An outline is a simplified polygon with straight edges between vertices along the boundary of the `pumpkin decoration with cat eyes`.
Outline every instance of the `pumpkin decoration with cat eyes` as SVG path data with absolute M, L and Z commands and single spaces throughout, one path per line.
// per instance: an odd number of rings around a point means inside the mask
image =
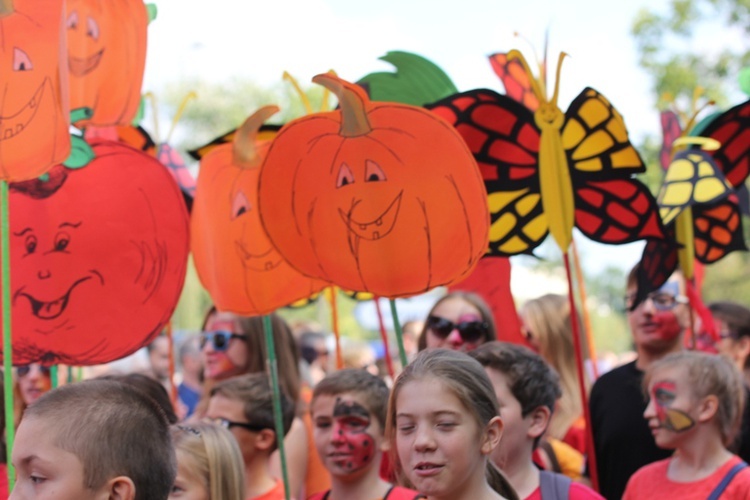
M 362 88 L 329 74 L 315 76 L 313 81 L 333 91 L 339 98 L 340 110 L 309 115 L 285 124 L 272 144 L 260 174 L 259 203 L 262 222 L 273 244 L 291 265 L 309 276 L 334 283 L 348 290 L 363 291 L 386 297 L 408 296 L 451 283 L 467 275 L 487 249 L 489 216 L 485 187 L 474 158 L 462 138 L 445 120 L 422 108 L 387 102 L 371 102 Z
M 248 316 L 270 313 L 276 309 L 306 298 L 323 289 L 328 284 L 303 275 L 290 266 L 275 249 L 264 232 L 258 212 L 257 191 L 260 169 L 271 141 L 259 130 L 264 121 L 279 110 L 276 106 L 266 106 L 250 116 L 234 135 L 232 141 L 214 147 L 202 158 L 191 216 L 191 246 L 195 264 L 200 280 L 211 296 L 218 309 Z
M 8 181 L 22 181 L 38 177 L 54 165 L 65 160 L 70 152 L 67 60 L 64 52 L 65 36 L 63 19 L 64 7 L 62 0 L 5 0 L 0 3 L 0 36 L 3 41 L 0 51 L 0 81 L 3 91 L 0 107 L 0 179 Z
M 67 0 L 68 61 L 70 70 L 70 103 L 72 108 L 88 107 L 94 110 L 92 118 L 77 123 L 82 127 L 90 125 L 102 126 L 129 125 L 137 114 L 141 100 L 141 89 L 145 67 L 147 38 L 147 30 L 150 14 L 143 0 Z

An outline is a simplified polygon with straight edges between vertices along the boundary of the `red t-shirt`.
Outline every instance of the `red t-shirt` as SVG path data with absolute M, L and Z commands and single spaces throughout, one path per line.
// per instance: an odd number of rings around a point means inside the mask
M 285 491 L 283 483 L 281 479 L 277 479 L 275 485 L 272 489 L 261 495 L 247 499 L 250 500 L 285 500 Z
M 666 475 L 671 458 L 654 462 L 639 469 L 629 480 L 622 500 L 650 498 L 687 500 L 694 499 L 705 500 L 722 480 L 729 470 L 741 461 L 739 457 L 733 456 L 708 477 L 697 481 L 687 482 L 677 482 L 670 480 Z M 750 500 L 750 468 L 745 468 L 736 474 L 725 490 L 721 497 L 722 499 L 741 500 Z
M 574 482 L 571 482 L 568 492 L 568 496 L 569 500 L 604 500 L 604 498 L 592 489 L 582 484 Z M 542 500 L 541 491 L 540 487 L 538 487 L 524 500 Z

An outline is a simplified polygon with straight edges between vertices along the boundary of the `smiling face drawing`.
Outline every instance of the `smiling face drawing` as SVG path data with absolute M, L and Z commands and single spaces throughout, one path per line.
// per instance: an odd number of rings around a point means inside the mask
M 89 0 L 68 0 L 65 21 L 68 47 L 67 62 L 70 73 L 70 90 L 71 108 L 90 107 L 94 112 L 92 119 L 79 122 L 79 126 L 96 125 L 101 126 L 130 124 L 139 108 L 145 63 L 148 17 L 146 8 L 142 0 L 109 0 L 105 2 Z
M 0 177 L 7 180 L 20 181 L 37 177 L 43 173 L 52 165 L 62 161 L 68 156 L 70 145 L 68 134 L 67 73 L 64 69 L 64 55 L 53 48 L 60 47 L 63 40 L 62 17 L 63 3 L 58 0 L 45 0 L 37 4 L 29 0 L 14 1 L 15 12 L 0 19 L 0 69 L 2 88 L 0 100 Z
M 258 211 L 257 194 L 259 167 L 246 168 L 236 164 L 231 144 L 224 144 L 215 148 L 202 158 L 191 218 L 191 246 L 198 275 L 219 309 L 246 315 L 264 314 L 309 296 L 323 288 L 326 284 L 304 276 L 290 266 L 276 250 L 268 238 L 261 223 Z M 259 148 L 260 153 L 265 154 L 264 148 Z
M 485 188 L 474 158 L 463 140 L 447 122 L 422 108 L 392 103 L 371 102 L 361 88 L 330 75 L 318 75 L 313 79 L 338 95 L 341 110 L 308 115 L 284 126 L 271 146 L 260 176 L 259 202 L 262 221 L 274 245 L 289 263 L 306 274 L 335 283 L 345 289 L 368 292 L 385 297 L 409 296 L 459 280 L 469 273 L 487 248 L 489 213 Z
M 85 365 L 108 362 L 133 352 L 157 335 L 171 314 L 182 288 L 188 251 L 188 220 L 180 192 L 170 175 L 155 159 L 124 146 L 104 141 L 92 143 L 96 157 L 88 166 L 72 171 L 57 165 L 47 181 L 30 181 L 22 185 L 11 185 L 10 205 L 15 215 L 11 223 L 12 296 L 14 363 L 44 362 Z

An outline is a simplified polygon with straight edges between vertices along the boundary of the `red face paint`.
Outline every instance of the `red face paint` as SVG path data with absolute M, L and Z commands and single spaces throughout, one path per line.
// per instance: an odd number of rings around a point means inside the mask
M 667 341 L 672 341 L 678 337 L 682 329 L 677 317 L 673 311 L 658 311 L 653 315 L 653 320 L 658 326 L 658 333 L 661 339 Z
M 342 452 L 339 465 L 351 472 L 361 470 L 371 463 L 375 454 L 373 437 L 368 433 L 371 421 L 370 413 L 362 406 L 355 402 L 337 399 L 333 412 L 333 429 L 332 444 L 340 448 Z

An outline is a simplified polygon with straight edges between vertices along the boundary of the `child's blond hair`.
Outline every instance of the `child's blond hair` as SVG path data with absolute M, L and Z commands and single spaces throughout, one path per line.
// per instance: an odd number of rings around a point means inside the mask
M 644 377 L 643 386 L 645 391 L 657 372 L 666 368 L 683 368 L 686 375 L 685 381 L 691 389 L 694 399 L 700 399 L 713 395 L 717 397 L 718 405 L 715 420 L 722 437 L 722 441 L 725 446 L 729 446 L 734 440 L 740 428 L 745 401 L 745 389 L 743 383 L 742 376 L 733 364 L 722 356 L 693 351 L 684 351 L 670 354 L 652 364 Z

